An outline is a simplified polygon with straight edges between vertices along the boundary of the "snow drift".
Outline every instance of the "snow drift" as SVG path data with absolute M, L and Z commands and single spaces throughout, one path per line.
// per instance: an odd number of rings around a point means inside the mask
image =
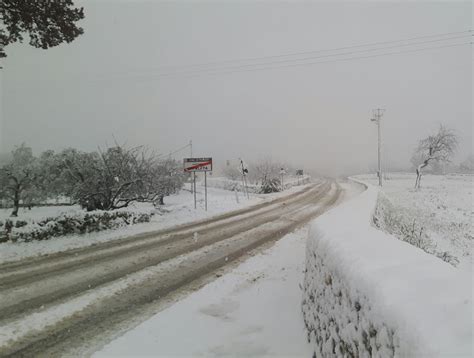
M 364 193 L 316 219 L 311 226 L 307 247 L 306 268 L 302 306 L 304 318 L 310 340 L 313 344 L 316 356 L 357 356 L 361 357 L 422 356 L 472 356 L 472 277 L 444 262 L 405 242 L 399 240 L 371 226 L 372 217 L 377 200 L 378 189 L 369 186 Z

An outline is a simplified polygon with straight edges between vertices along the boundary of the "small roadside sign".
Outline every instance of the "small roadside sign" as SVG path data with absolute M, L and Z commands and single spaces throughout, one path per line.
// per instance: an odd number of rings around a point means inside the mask
M 184 171 L 187 172 L 205 172 L 212 171 L 212 158 L 208 157 L 204 158 L 184 158 Z
M 205 157 L 203 158 L 184 158 L 183 161 L 184 167 L 184 171 L 193 173 L 193 179 L 194 205 L 195 209 L 197 208 L 196 189 L 196 172 L 204 172 L 205 202 L 205 210 L 207 211 L 208 204 L 207 197 L 207 172 L 212 172 L 212 157 Z
M 303 170 L 302 169 L 298 169 L 297 171 L 296 169 L 296 175 L 301 176 L 303 175 Z

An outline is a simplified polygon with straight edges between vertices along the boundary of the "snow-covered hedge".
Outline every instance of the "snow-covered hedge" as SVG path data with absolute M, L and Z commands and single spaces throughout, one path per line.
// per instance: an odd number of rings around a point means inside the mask
M 453 254 L 445 250 L 438 250 L 436 245 L 427 233 L 427 229 L 423 224 L 422 219 L 413 216 L 402 207 L 398 207 L 392 203 L 388 197 L 384 193 L 379 192 L 377 203 L 373 217 L 373 223 L 377 228 L 413 245 L 447 262 L 456 267 L 459 263 L 459 259 Z
M 302 307 L 309 338 L 314 346 L 316 357 L 361 357 L 424 356 L 428 357 L 463 356 L 472 356 L 472 277 L 466 277 L 465 273 L 411 245 L 382 232 L 371 226 L 378 190 L 370 186 L 364 193 L 321 216 L 312 223 L 308 242 Z
M 62 236 L 70 234 L 80 234 L 100 231 L 138 223 L 149 222 L 155 211 L 138 211 L 118 210 L 116 211 L 104 211 L 82 212 L 65 213 L 57 216 L 45 218 L 38 220 L 32 220 L 10 219 L 0 220 L 0 242 L 15 241 L 27 242 L 35 240 L 46 240 L 52 237 Z

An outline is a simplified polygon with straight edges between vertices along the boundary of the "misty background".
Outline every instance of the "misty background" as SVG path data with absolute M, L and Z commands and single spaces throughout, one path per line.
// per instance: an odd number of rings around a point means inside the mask
M 269 156 L 327 175 L 353 174 L 375 169 L 377 154 L 377 129 L 370 120 L 373 107 L 386 108 L 382 122 L 385 168 L 409 168 L 411 155 L 419 140 L 435 131 L 441 123 L 455 130 L 461 140 L 455 162 L 463 161 L 472 150 L 472 46 L 461 46 L 370 58 L 292 67 L 224 73 L 199 72 L 200 67 L 194 67 L 193 76 L 165 76 L 181 66 L 329 49 L 436 34 L 471 30 L 473 12 L 471 2 L 249 2 L 240 1 L 206 2 L 112 1 L 76 1 L 84 8 L 86 19 L 80 23 L 86 33 L 74 41 L 45 51 L 22 44 L 9 45 L 1 72 L 0 151 L 7 152 L 23 142 L 38 152 L 47 149 L 58 150 L 70 146 L 87 151 L 117 141 L 131 146 L 145 144 L 161 153 L 168 153 L 193 141 L 194 156 L 211 156 L 221 162 L 242 157 L 249 161 Z M 189 156 L 188 152 L 180 152 L 175 158 Z

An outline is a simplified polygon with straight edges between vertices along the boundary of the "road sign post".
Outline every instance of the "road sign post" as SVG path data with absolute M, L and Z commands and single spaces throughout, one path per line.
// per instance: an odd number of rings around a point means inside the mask
M 193 172 L 194 201 L 194 205 L 195 209 L 197 208 L 196 189 L 196 172 L 204 172 L 205 176 L 205 209 L 207 212 L 207 173 L 212 171 L 212 157 L 205 157 L 203 158 L 184 158 L 183 163 L 185 172 Z
M 194 206 L 195 210 L 197 208 L 196 191 L 196 174 L 197 173 L 193 172 L 193 190 L 194 202 Z
M 205 209 L 207 212 L 207 172 L 204 172 L 205 186 Z
M 243 188 L 245 195 L 246 193 L 247 199 L 249 199 L 249 195 L 248 188 L 247 179 L 248 169 L 246 165 L 243 160 L 244 159 L 240 159 L 241 171 Z

